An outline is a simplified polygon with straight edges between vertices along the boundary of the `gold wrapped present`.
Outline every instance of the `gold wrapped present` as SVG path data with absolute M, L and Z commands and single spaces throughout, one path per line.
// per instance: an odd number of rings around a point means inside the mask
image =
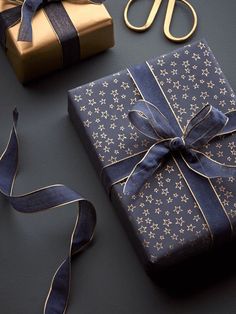
M 94 4 L 90 1 L 78 0 L 72 2 L 68 1 L 48 2 L 38 9 L 32 18 L 32 41 L 25 41 L 19 40 L 19 31 L 21 27 L 23 10 L 19 0 L 15 3 L 5 0 L 0 2 L 0 17 L 1 41 L 6 51 L 7 56 L 14 69 L 19 80 L 24 83 L 58 69 L 76 61 L 84 59 L 114 46 L 113 23 L 112 18 L 103 4 Z M 11 22 L 13 9 L 15 10 L 14 15 L 20 14 L 20 18 L 15 22 Z M 61 11 L 65 15 L 66 21 L 60 18 Z M 64 32 L 66 33 L 64 37 L 64 47 L 59 36 L 64 36 Z M 71 28 L 74 33 L 70 34 Z M 52 21 L 50 14 L 53 15 Z

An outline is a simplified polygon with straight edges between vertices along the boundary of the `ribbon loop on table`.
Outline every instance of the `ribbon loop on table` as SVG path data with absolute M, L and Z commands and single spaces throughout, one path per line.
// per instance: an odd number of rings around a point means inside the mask
M 64 314 L 67 308 L 70 289 L 71 273 L 71 261 L 72 257 L 83 249 L 87 245 L 91 242 L 93 236 L 96 223 L 96 213 L 94 207 L 90 202 L 83 198 L 76 192 L 63 185 L 54 185 L 36 190 L 30 193 L 17 196 L 13 195 L 13 188 L 17 170 L 18 162 L 18 143 L 16 130 L 16 126 L 18 118 L 18 112 L 14 109 L 13 116 L 13 126 L 7 146 L 0 159 L 0 193 L 7 199 L 8 199 L 13 208 L 22 213 L 32 213 L 49 209 L 73 203 L 78 203 L 78 211 L 76 220 L 71 237 L 71 241 L 68 255 L 59 267 L 54 275 L 44 308 L 44 314 Z
M 155 105 L 143 100 L 138 100 L 130 112 L 128 116 L 132 124 L 142 133 L 150 139 L 155 139 L 156 143 L 150 148 L 142 159 L 133 169 L 128 177 L 124 187 L 124 193 L 130 194 L 137 193 L 146 181 L 161 165 L 166 157 L 171 153 L 180 152 L 188 167 L 193 171 L 206 178 L 229 177 L 236 175 L 236 167 L 232 165 L 224 165 L 208 157 L 196 149 L 206 144 L 212 139 L 219 135 L 223 134 L 224 130 L 230 132 L 234 132 L 236 128 L 236 123 L 235 114 L 231 113 L 226 115 L 212 106 L 207 105 L 201 110 L 190 120 L 182 137 L 177 136 L 168 122 L 167 118 L 161 113 Z M 229 122 L 229 127 L 226 126 Z

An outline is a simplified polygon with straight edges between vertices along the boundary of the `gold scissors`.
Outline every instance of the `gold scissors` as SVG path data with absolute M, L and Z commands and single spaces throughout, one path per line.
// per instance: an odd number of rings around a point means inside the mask
M 188 1 L 184 0 L 178 0 L 181 2 L 190 9 L 191 12 L 193 17 L 193 24 L 192 28 L 189 33 L 184 36 L 180 37 L 176 37 L 171 34 L 170 29 L 172 19 L 176 2 L 176 0 L 168 0 L 168 4 L 164 23 L 164 33 L 167 38 L 172 41 L 177 42 L 181 42 L 187 40 L 195 32 L 197 25 L 197 15 L 195 10 L 191 4 Z M 144 25 L 142 26 L 135 26 L 130 23 L 128 17 L 128 12 L 134 0 L 129 0 L 125 8 L 124 13 L 124 17 L 125 23 L 127 27 L 137 32 L 143 32 L 150 28 L 154 21 L 157 14 L 162 1 L 163 0 L 154 0 L 154 2 L 148 17 Z

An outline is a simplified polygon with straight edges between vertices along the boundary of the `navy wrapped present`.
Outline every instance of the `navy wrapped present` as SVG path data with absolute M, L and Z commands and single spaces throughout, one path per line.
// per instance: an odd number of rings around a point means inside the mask
M 162 266 L 172 265 L 194 255 L 222 245 L 230 240 L 236 233 L 236 192 L 235 188 L 236 162 L 236 124 L 235 95 L 210 49 L 204 40 L 187 46 L 170 53 L 69 91 L 69 115 L 86 147 L 108 194 L 121 216 L 122 220 L 133 240 L 148 271 L 152 272 Z

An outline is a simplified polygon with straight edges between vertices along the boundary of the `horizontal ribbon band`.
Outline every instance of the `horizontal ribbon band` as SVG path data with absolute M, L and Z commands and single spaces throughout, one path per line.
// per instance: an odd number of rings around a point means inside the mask
M 190 120 L 184 132 L 179 125 L 170 105 L 164 95 L 162 90 L 151 69 L 147 63 L 141 65 L 129 69 L 130 75 L 143 98 L 136 103 L 129 112 L 128 117 L 131 123 L 137 130 L 148 138 L 152 143 L 150 147 L 146 152 L 127 157 L 127 159 L 119 161 L 104 168 L 102 174 L 103 181 L 107 189 L 110 190 L 112 185 L 125 179 L 124 193 L 129 194 L 133 194 L 138 193 L 146 181 L 168 161 L 168 158 L 173 158 L 177 166 L 184 178 L 209 227 L 214 243 L 219 244 L 230 238 L 231 239 L 232 227 L 224 208 L 209 179 L 219 177 L 231 177 L 236 176 L 236 167 L 232 165 L 225 165 L 214 160 L 199 151 L 200 148 L 220 136 L 230 134 L 236 131 L 236 110 L 225 114 L 210 105 L 205 106 L 200 112 Z
M 64 7 L 61 0 L 27 0 L 23 1 L 19 0 L 12 0 L 9 2 L 17 4 L 17 6 L 6 10 L 0 13 L 0 42 L 5 49 L 6 45 L 6 33 L 7 29 L 20 22 L 20 27 L 18 37 L 18 41 L 32 42 L 33 37 L 32 30 L 32 20 L 37 10 L 43 8 L 55 32 L 62 47 L 63 63 L 63 67 L 74 63 L 80 59 L 80 40 L 77 31 Z M 106 0 L 67 0 L 70 2 L 80 4 L 101 4 Z
M 8 144 L 0 160 L 0 193 L 7 199 L 8 199 L 13 208 L 22 213 L 32 213 L 42 211 L 72 203 L 78 203 L 78 211 L 76 220 L 71 237 L 71 241 L 68 255 L 58 268 L 53 278 L 49 292 L 44 307 L 44 314 L 64 314 L 66 310 L 68 302 L 70 288 L 71 274 L 71 259 L 87 245 L 91 242 L 93 236 L 96 223 L 96 213 L 94 207 L 90 202 L 83 198 L 76 192 L 63 185 L 54 185 L 37 190 L 23 195 L 15 196 L 13 194 L 13 188 L 17 170 L 18 162 L 18 143 L 16 129 L 16 125 L 18 118 L 18 114 L 16 109 L 13 114 L 13 126 Z

